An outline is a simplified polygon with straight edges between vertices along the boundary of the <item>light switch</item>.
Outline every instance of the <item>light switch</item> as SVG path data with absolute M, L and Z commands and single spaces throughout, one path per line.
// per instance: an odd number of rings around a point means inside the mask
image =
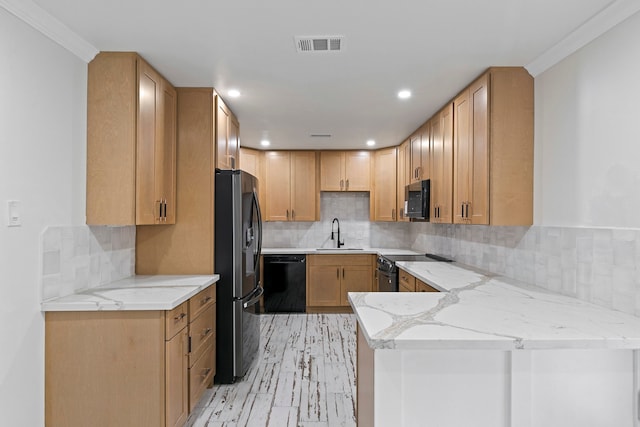
M 16 200 L 7 200 L 7 226 L 10 227 L 21 226 L 20 202 Z

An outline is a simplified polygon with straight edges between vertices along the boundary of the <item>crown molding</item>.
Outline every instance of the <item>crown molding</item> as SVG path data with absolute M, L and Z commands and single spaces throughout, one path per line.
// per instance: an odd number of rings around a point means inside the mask
M 66 49 L 87 63 L 91 61 L 99 51 L 92 45 L 78 35 L 57 19 L 36 4 L 31 0 L 0 0 L 0 6 Z
M 617 0 L 610 4 L 597 14 L 584 23 L 558 43 L 528 64 L 524 66 L 534 78 L 535 77 L 558 63 L 620 23 L 631 16 L 640 11 L 640 2 L 636 0 Z

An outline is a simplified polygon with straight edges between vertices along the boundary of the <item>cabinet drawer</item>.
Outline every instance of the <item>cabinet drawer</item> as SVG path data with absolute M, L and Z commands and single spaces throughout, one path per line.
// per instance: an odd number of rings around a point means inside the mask
M 215 352 L 213 344 L 207 347 L 202 355 L 189 370 L 189 404 L 190 412 L 192 411 L 202 395 L 208 384 L 210 384 L 215 374 Z
M 407 291 L 414 292 L 415 292 L 416 288 L 416 281 L 415 277 L 405 271 L 401 269 L 400 268 L 398 272 L 399 280 L 399 285 L 407 289 Z
M 189 303 L 185 302 L 174 309 L 169 311 L 165 311 L 165 339 L 168 340 L 174 336 L 188 324 L 188 304 Z
M 372 265 L 372 255 L 368 254 L 354 255 L 335 255 L 311 255 L 307 258 L 310 265 L 333 265 L 337 266 L 348 265 L 365 265 L 367 266 Z
M 414 279 L 416 280 L 416 291 L 419 292 L 438 292 L 440 291 L 422 281 L 418 279 Z
M 193 321 L 189 325 L 190 349 L 191 347 L 189 365 L 192 366 L 199 359 L 206 347 L 208 347 L 215 339 L 216 332 L 215 327 L 216 305 L 212 304 L 199 316 Z
M 210 306 L 216 302 L 216 287 L 215 283 L 210 286 L 189 299 L 189 307 L 190 321 L 193 321 L 201 313 Z

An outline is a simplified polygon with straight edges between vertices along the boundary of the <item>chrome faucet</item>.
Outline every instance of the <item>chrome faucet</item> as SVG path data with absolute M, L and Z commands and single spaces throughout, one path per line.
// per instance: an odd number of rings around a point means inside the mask
M 334 223 L 338 222 L 337 223 L 337 246 L 338 250 L 341 246 L 344 246 L 344 241 L 340 242 L 340 224 L 338 218 L 334 218 L 332 222 L 331 240 L 335 240 L 334 237 Z

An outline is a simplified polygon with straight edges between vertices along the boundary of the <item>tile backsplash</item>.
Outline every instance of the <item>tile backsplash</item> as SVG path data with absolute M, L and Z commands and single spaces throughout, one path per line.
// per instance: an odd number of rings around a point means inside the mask
M 375 247 L 398 248 L 407 247 L 408 235 L 408 224 L 392 223 L 375 223 L 369 221 L 369 192 L 321 192 L 320 201 L 321 210 L 320 221 L 314 222 L 265 222 L 263 226 L 263 246 L 272 248 L 283 247 L 302 247 L 306 248 L 335 247 L 336 242 L 331 240 L 331 227 L 333 218 L 338 218 L 340 222 L 341 238 L 344 242 L 346 247 Z
M 41 274 L 42 300 L 69 295 L 87 288 L 91 288 L 124 278 L 133 276 L 135 268 L 135 226 L 116 227 L 98 226 L 50 226 L 43 231 L 41 242 L 42 269 Z
M 640 230 L 630 229 L 561 227 L 538 226 L 526 227 L 500 227 L 412 223 L 410 227 L 411 247 L 415 250 L 445 254 L 460 262 L 593 303 L 602 306 L 640 316 Z

